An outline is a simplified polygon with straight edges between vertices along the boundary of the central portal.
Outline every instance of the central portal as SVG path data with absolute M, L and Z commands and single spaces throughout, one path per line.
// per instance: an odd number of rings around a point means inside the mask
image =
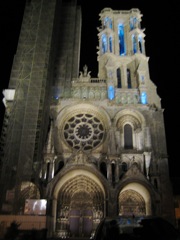
M 70 237 L 77 237 L 90 238 L 97 226 L 100 221 L 104 215 L 104 195 L 102 189 L 97 182 L 93 180 L 94 175 L 92 175 L 92 178 L 86 176 L 81 173 L 80 175 L 77 170 L 76 174 L 71 172 L 71 176 L 76 175 L 72 179 L 64 183 L 60 189 L 58 190 L 56 214 L 55 229 L 55 236 L 63 238 Z
M 70 235 L 74 237 L 90 237 L 93 227 L 93 215 L 92 210 L 88 209 L 74 209 L 70 211 L 69 221 L 70 231 Z

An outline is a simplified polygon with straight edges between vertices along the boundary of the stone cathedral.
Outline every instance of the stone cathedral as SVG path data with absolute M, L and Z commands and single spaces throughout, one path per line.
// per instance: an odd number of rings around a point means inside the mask
M 68 236 L 89 237 L 103 217 L 119 215 L 132 216 L 159 215 L 173 222 L 174 216 L 171 183 L 170 184 L 163 110 L 161 106 L 161 100 L 156 91 L 156 87 L 150 78 L 148 60 L 145 49 L 145 33 L 141 26 L 142 15 L 139 9 L 121 10 L 114 10 L 110 8 L 103 8 L 99 15 L 100 22 L 97 33 L 98 43 L 97 50 L 98 74 L 96 78 L 91 77 L 91 71 L 85 63 L 83 69 L 79 69 L 80 63 L 81 29 L 82 22 L 81 9 L 74 0 L 63 1 L 59 0 L 28 0 L 26 4 L 16 53 L 14 57 L 8 88 L 3 91 L 4 97 L 3 101 L 6 107 L 1 137 L 1 165 L 0 186 L 1 190 L 0 207 L 1 215 L 19 215 L 29 217 L 33 215 L 45 216 L 48 236 L 64 237 Z

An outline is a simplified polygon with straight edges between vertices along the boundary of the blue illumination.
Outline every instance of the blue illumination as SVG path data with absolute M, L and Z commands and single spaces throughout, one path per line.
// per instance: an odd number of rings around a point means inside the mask
M 137 18 L 135 17 L 134 17 L 133 21 L 134 29 L 136 26 L 137 22 Z
M 108 17 L 107 16 L 104 20 L 104 26 L 105 26 L 112 29 L 112 20 Z
M 112 51 L 112 37 L 110 37 L 109 40 L 109 49 L 111 53 Z
M 135 29 L 137 24 L 137 20 L 136 17 L 131 17 L 130 20 L 130 30 L 131 30 Z
M 60 98 L 60 94 L 61 92 L 60 87 L 53 87 L 52 90 L 52 97 L 54 100 L 58 100 Z
M 102 53 L 106 53 L 107 51 L 107 38 L 105 34 L 103 35 L 102 36 Z
M 59 98 L 59 96 L 57 95 L 55 95 L 51 97 L 55 100 L 58 100 Z
M 147 104 L 147 96 L 146 92 L 142 92 L 141 95 L 141 103 L 143 104 Z
M 133 34 L 132 38 L 133 46 L 133 52 L 136 53 L 137 51 L 137 46 L 135 36 Z
M 133 18 L 131 16 L 130 21 L 130 30 L 133 30 Z
M 118 28 L 119 42 L 119 49 L 121 57 L 123 55 L 125 55 L 125 47 L 124 32 L 124 26 L 121 24 L 119 24 Z
M 113 100 L 115 96 L 115 91 L 113 86 L 109 86 L 108 89 L 108 98 L 111 100 Z

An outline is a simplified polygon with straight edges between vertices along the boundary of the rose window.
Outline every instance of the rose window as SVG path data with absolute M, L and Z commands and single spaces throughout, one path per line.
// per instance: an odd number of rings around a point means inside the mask
M 69 146 L 73 147 L 75 149 L 80 150 L 78 149 L 86 150 L 90 150 L 98 146 L 101 142 L 104 136 L 104 128 L 102 122 L 96 117 L 90 114 L 78 114 L 69 119 L 65 124 L 64 129 L 64 137 Z

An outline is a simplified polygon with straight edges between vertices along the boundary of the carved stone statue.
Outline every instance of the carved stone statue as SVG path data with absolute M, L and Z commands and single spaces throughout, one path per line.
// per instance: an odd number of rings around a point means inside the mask
M 80 78 L 82 79 L 90 79 L 91 76 L 90 75 L 91 71 L 88 72 L 88 68 L 86 64 L 85 64 L 83 68 L 83 73 L 81 70 L 80 73 Z M 86 80 L 84 80 L 84 81 L 85 81 Z

